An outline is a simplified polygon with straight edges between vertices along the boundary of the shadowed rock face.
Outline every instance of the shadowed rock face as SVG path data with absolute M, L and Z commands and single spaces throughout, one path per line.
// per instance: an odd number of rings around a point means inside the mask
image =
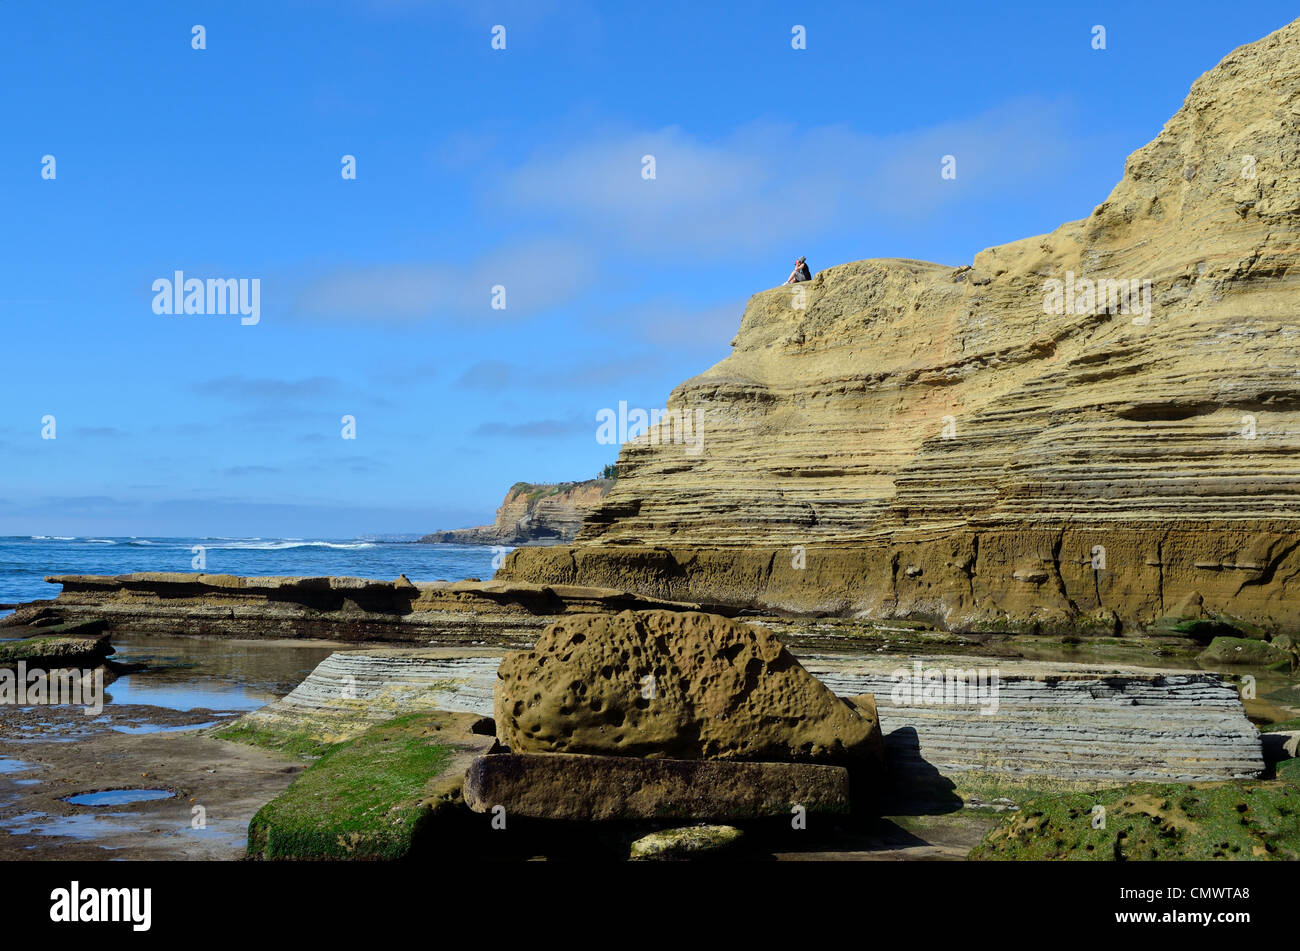
M 667 406 L 699 416 L 704 451 L 692 455 L 662 427 L 622 449 L 617 484 L 588 518 L 574 547 L 513 552 L 499 578 L 618 586 L 676 600 L 805 612 L 927 617 L 956 630 L 1022 624 L 1060 630 L 1152 622 L 1194 597 L 1208 615 L 1227 615 L 1274 631 L 1300 623 L 1300 164 L 1300 25 L 1300 20 L 1230 55 L 1194 83 L 1185 103 L 1151 143 L 1129 156 L 1122 180 L 1090 216 L 1043 235 L 986 250 L 961 269 L 908 260 L 868 260 L 823 270 L 811 283 L 763 291 L 749 301 L 730 357 L 675 389 Z
M 648 819 L 731 820 L 790 815 L 792 806 L 801 806 L 809 813 L 846 813 L 850 811 L 849 772 L 845 768 L 804 763 L 743 763 L 562 754 L 483 755 L 472 762 L 464 780 L 464 802 L 476 813 L 503 807 L 507 816 L 584 821 Z

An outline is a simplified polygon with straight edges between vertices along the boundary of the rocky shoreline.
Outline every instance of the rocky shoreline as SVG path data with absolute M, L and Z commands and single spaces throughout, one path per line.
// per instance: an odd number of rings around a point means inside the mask
M 168 575 L 69 579 L 60 598 L 21 607 L 3 630 L 38 635 L 7 647 L 49 641 L 40 631 L 95 630 L 83 643 L 102 654 L 107 631 L 148 630 L 208 638 L 252 634 L 260 640 L 289 629 L 341 635 L 335 642 L 372 645 L 334 651 L 285 697 L 231 721 L 204 728 L 187 742 L 219 759 L 232 741 L 307 767 L 304 789 L 350 788 L 357 780 L 338 763 L 368 763 L 379 749 L 401 749 L 401 796 L 382 808 L 400 810 L 403 831 L 366 833 L 337 852 L 333 826 L 356 828 L 352 810 L 377 808 L 362 787 L 319 818 L 295 802 L 309 794 L 292 783 L 251 821 L 250 851 L 263 858 L 394 857 L 473 844 L 496 855 L 507 839 L 479 839 L 503 809 L 520 832 L 501 858 L 570 854 L 573 823 L 586 827 L 579 853 L 630 856 L 814 854 L 852 842 L 853 857 L 873 858 L 882 816 L 930 829 L 927 849 L 969 849 L 1001 813 L 1035 797 L 1148 783 L 1244 782 L 1267 776 L 1285 743 L 1265 749 L 1232 680 L 1210 671 L 1016 658 L 1014 649 L 1037 639 L 971 641 L 965 654 L 916 653 L 917 644 L 960 645 L 943 632 L 906 629 L 901 653 L 826 651 L 827 642 L 849 647 L 843 636 L 804 633 L 798 620 L 774 625 L 780 638 L 755 621 L 699 612 L 699 605 L 642 601 L 622 592 L 482 582 L 421 586 L 342 579 L 274 579 Z M 792 806 L 820 831 L 804 838 L 783 832 Z M 1166 639 L 1134 641 L 1137 650 L 1168 649 Z M 716 824 L 709 834 L 687 832 L 699 821 Z M 855 747 L 867 751 L 868 770 L 855 763 Z M 807 645 L 796 658 L 781 638 Z M 348 630 L 365 615 L 364 638 Z M 336 761 L 331 750 L 357 749 Z
M 1156 139 L 1129 157 L 1122 180 L 1087 219 L 980 253 L 969 266 L 877 259 L 827 268 L 810 281 L 753 295 L 728 358 L 674 390 L 665 419 L 697 419 L 690 448 L 662 422 L 621 449 L 617 483 L 513 486 L 493 526 L 428 536 L 427 541 L 536 545 L 514 549 L 494 579 L 455 582 L 159 573 L 49 576 L 63 591 L 0 620 L 5 662 L 104 663 L 111 638 L 139 633 L 204 638 L 318 638 L 342 644 L 281 699 L 171 742 L 181 776 L 163 794 L 215 788 L 197 770 L 204 755 L 242 772 L 213 798 L 247 824 L 250 859 L 823 857 L 913 851 L 920 858 L 1300 859 L 1300 512 L 1300 335 L 1294 332 L 1300 205 L 1300 20 L 1229 56 L 1201 79 Z M 113 776 L 151 756 L 165 769 L 168 742 L 96 737 L 77 752 L 48 752 L 49 762 Z M 1245 147 L 1256 175 L 1240 175 Z
M 45 580 L 63 586 L 58 598 L 19 605 L 15 613 L 0 619 L 0 630 L 37 632 L 51 625 L 90 622 L 104 631 L 261 638 L 302 637 L 358 641 L 382 641 L 473 645 L 477 643 L 529 644 L 547 624 L 566 614 L 637 609 L 698 610 L 702 606 L 641 597 L 620 589 L 489 581 L 413 583 L 403 577 L 393 581 L 339 577 L 244 577 L 195 573 L 138 573 L 118 576 L 52 575 Z

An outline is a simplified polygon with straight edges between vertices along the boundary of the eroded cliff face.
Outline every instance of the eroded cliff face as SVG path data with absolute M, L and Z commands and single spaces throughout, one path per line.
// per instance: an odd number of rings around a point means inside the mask
M 613 484 L 613 480 L 595 479 L 582 482 L 550 484 L 516 483 L 508 492 L 491 525 L 432 533 L 421 538 L 421 542 L 444 543 L 509 545 L 565 542 L 575 540 L 585 515 L 598 504 Z
M 966 268 L 903 260 L 871 260 L 830 268 L 807 284 L 766 290 L 750 299 L 730 357 L 673 391 L 668 408 L 702 412 L 704 451 L 692 456 L 660 430 L 622 449 L 617 484 L 588 517 L 574 547 L 513 552 L 501 578 L 618 586 L 673 599 L 803 612 L 928 617 L 950 628 L 1015 627 L 1104 630 L 1174 616 L 1225 615 L 1272 630 L 1300 626 L 1300 107 L 1300 20 L 1233 53 L 1202 77 L 1156 139 L 1129 157 L 1122 180 L 1090 216 L 1044 235 L 985 250 Z

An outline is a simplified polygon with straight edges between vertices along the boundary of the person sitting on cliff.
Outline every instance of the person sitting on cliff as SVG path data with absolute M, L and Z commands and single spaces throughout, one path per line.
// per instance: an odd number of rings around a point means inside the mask
M 785 283 L 787 284 L 812 280 L 805 256 L 800 256 L 797 261 L 794 269 Z

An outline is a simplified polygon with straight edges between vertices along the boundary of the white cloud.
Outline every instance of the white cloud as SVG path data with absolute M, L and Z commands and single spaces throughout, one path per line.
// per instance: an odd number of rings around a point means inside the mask
M 676 126 L 645 133 L 611 132 L 559 154 L 539 154 L 508 174 L 494 196 L 502 205 L 527 208 L 598 232 L 602 238 L 638 250 L 716 254 L 787 244 L 791 238 L 809 238 L 830 228 L 870 224 L 871 219 L 918 222 L 957 202 L 985 200 L 1024 189 L 1027 177 L 1064 175 L 1071 153 L 1071 113 L 1059 103 L 1023 99 L 967 120 L 890 135 L 863 134 L 844 124 L 805 129 L 792 124 L 755 121 L 717 140 L 704 139 Z M 950 181 L 940 178 L 941 160 L 946 154 L 957 157 L 957 179 Z M 654 155 L 656 178 L 647 181 L 641 174 L 643 155 Z
M 298 294 L 295 311 L 299 316 L 329 320 L 360 320 L 379 323 L 403 323 L 424 320 L 478 320 L 498 322 L 527 317 L 571 300 L 590 276 L 591 265 L 584 251 L 566 242 L 551 240 L 504 248 L 463 266 L 447 261 L 346 267 L 311 281 Z M 505 289 L 505 309 L 493 309 L 493 288 L 499 285 Z

